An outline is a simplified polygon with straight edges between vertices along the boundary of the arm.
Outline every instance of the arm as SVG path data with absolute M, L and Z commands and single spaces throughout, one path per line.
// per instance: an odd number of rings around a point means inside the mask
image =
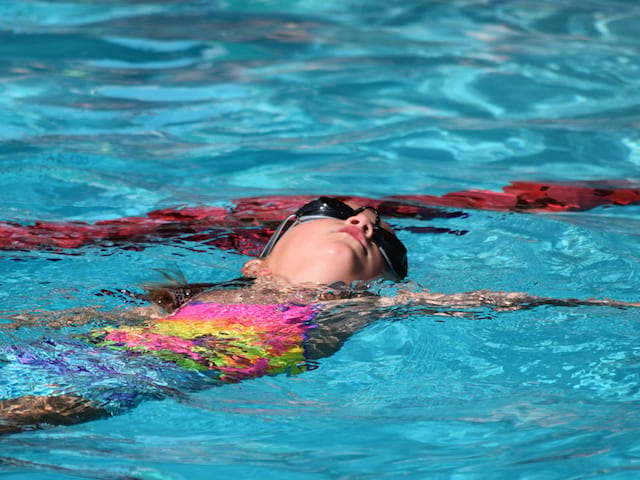
M 85 307 L 75 308 L 58 311 L 37 311 L 14 314 L 5 316 L 11 323 L 0 323 L 0 329 L 15 329 L 23 327 L 41 327 L 58 328 L 91 324 L 116 324 L 120 325 L 127 324 L 137 324 L 147 320 L 162 317 L 164 312 L 158 306 L 146 306 L 132 309 L 118 309 L 114 311 L 107 311 L 92 307 Z
M 532 296 L 522 292 L 496 292 L 485 290 L 479 290 L 471 292 L 455 294 L 445 294 L 428 292 L 404 293 L 391 297 L 381 298 L 380 302 L 384 305 L 408 305 L 442 307 L 465 309 L 479 307 L 490 307 L 498 311 L 520 310 L 529 309 L 545 305 L 565 307 L 586 306 L 601 306 L 617 308 L 640 307 L 640 302 L 628 302 L 605 299 L 560 299 Z
M 419 312 L 433 315 L 455 317 L 465 317 L 474 313 L 470 309 L 481 307 L 488 307 L 498 311 L 526 310 L 546 305 L 564 307 L 587 306 L 600 306 L 618 308 L 640 307 L 640 302 L 627 302 L 605 299 L 558 299 L 532 296 L 521 292 L 497 292 L 481 290 L 456 294 L 446 294 L 426 292 L 401 293 L 395 296 L 387 297 L 371 296 L 328 302 L 328 308 L 317 320 L 317 327 L 308 332 L 306 353 L 309 359 L 316 359 L 328 356 L 338 351 L 350 336 L 370 323 L 387 318 L 397 319 L 413 315 Z M 399 306 L 412 307 L 420 307 L 399 310 Z

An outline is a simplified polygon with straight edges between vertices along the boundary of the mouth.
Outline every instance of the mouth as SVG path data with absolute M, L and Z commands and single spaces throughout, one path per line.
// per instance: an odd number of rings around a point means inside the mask
M 345 233 L 350 236 L 354 238 L 366 249 L 367 247 L 367 241 L 362 231 L 355 227 L 350 226 L 346 226 L 338 230 L 339 233 Z

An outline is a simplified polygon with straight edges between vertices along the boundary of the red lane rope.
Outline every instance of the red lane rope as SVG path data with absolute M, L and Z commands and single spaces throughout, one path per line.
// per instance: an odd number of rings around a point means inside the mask
M 195 241 L 248 254 L 256 254 L 269 237 L 277 223 L 299 207 L 318 196 L 271 196 L 237 199 L 231 209 L 204 206 L 160 209 L 150 212 L 145 216 L 99 221 L 93 224 L 82 222 L 51 222 L 37 221 L 26 225 L 15 222 L 0 222 L 0 250 L 72 249 L 91 244 L 112 245 L 137 245 L 169 238 Z M 422 195 L 391 196 L 380 199 L 343 196 L 337 198 L 374 206 L 386 217 L 410 217 L 423 219 L 463 216 L 463 212 L 445 211 L 441 208 L 472 209 L 523 212 L 548 212 L 581 211 L 608 205 L 628 205 L 640 203 L 640 185 L 623 181 L 603 181 L 599 182 L 548 183 L 538 182 L 513 182 L 500 192 L 473 190 L 449 193 L 442 196 Z

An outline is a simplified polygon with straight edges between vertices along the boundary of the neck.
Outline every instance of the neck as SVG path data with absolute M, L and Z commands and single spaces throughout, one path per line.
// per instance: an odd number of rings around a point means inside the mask
M 227 303 L 255 303 L 259 304 L 280 303 L 290 303 L 305 304 L 351 298 L 359 296 L 371 294 L 367 289 L 369 285 L 365 283 L 354 285 L 347 285 L 341 282 L 330 285 L 312 283 L 296 284 L 280 279 L 269 276 L 261 276 L 256 279 L 251 286 L 233 290 L 218 289 L 205 292 L 195 297 L 194 300 Z

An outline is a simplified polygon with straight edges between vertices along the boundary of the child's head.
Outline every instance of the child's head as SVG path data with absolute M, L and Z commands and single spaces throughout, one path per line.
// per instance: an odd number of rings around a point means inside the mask
M 407 275 L 406 248 L 394 234 L 390 226 L 382 221 L 374 208 L 349 205 L 332 198 L 323 197 L 305 205 L 282 223 L 258 259 L 247 262 L 242 272 L 249 276 L 273 275 L 290 283 L 314 283 L 329 284 L 339 281 L 350 283 L 356 280 L 366 281 L 378 278 L 400 280 Z

